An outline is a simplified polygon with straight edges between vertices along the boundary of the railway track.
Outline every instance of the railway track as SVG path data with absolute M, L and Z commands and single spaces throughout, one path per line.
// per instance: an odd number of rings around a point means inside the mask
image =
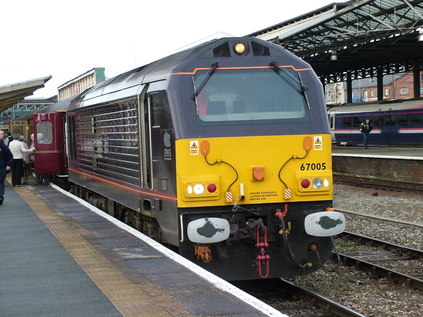
M 384 217 L 373 215 L 357 212 L 352 211 L 338 208 L 335 210 L 343 213 L 348 214 L 355 216 L 358 216 L 366 218 L 374 219 L 382 221 L 389 222 L 397 224 L 410 226 L 419 228 L 423 228 L 423 224 L 414 222 L 406 221 L 399 219 Z
M 364 317 L 366 316 L 352 309 L 309 288 L 300 286 L 293 282 L 285 279 L 270 279 L 266 280 L 260 280 L 238 281 L 232 283 L 246 292 L 268 304 L 285 314 L 291 317 L 303 316 L 318 317 L 336 316 L 337 317 Z
M 335 257 L 339 255 L 343 264 L 348 265 L 352 265 L 357 268 L 371 272 L 375 276 L 384 277 L 392 281 L 403 284 L 415 289 L 423 290 L 423 250 L 405 247 L 400 245 L 377 239 L 349 232 L 344 232 L 340 237 L 342 241 L 347 243 L 337 247 L 345 250 L 333 255 Z M 349 243 L 353 240 L 354 244 Z
M 350 317 L 363 317 L 367 316 L 328 298 L 316 292 L 304 287 L 302 287 L 282 278 L 281 281 L 283 284 L 288 286 L 297 292 L 302 294 L 307 297 L 310 298 L 313 303 L 318 305 L 323 311 L 327 316 Z
M 410 182 L 400 181 L 392 179 L 383 179 L 374 177 L 370 177 L 361 175 L 347 174 L 334 172 L 334 182 L 348 185 L 352 185 L 364 187 L 398 191 L 404 191 L 423 192 L 423 183 Z

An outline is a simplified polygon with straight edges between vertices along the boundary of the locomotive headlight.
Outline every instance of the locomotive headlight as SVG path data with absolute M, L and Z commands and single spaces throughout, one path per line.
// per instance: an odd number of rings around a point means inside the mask
M 312 184 L 313 188 L 317 189 L 321 189 L 323 186 L 323 182 L 322 178 L 318 177 L 317 177 L 313 179 Z
M 183 190 L 183 200 L 187 201 L 191 201 L 196 200 L 196 201 L 203 200 L 218 200 L 221 194 L 219 188 L 220 188 L 219 181 L 219 176 L 209 175 L 205 175 L 203 176 L 191 176 L 181 177 L 181 183 Z
M 196 184 L 193 189 L 195 194 L 200 195 L 204 193 L 205 189 L 204 185 L 202 184 Z
M 246 51 L 246 49 L 245 44 L 241 43 L 237 43 L 234 47 L 235 52 L 240 55 L 244 54 Z

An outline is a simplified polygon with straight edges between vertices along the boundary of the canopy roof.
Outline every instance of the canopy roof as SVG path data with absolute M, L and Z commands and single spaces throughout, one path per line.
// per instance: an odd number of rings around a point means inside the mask
M 53 77 L 51 75 L 44 77 L 7 85 L 3 86 L 0 86 L 0 113 L 6 110 L 18 102 L 23 100 L 25 97 L 30 96 L 37 90 L 44 87 L 45 83 Z
M 348 71 L 356 78 L 371 77 L 378 67 L 385 74 L 402 71 L 409 71 L 417 62 L 421 66 L 423 62 L 423 0 L 355 0 L 342 3 L 333 3 L 319 9 L 298 17 L 256 32 L 250 35 L 276 43 L 281 45 L 310 63 L 318 75 L 327 82 L 341 80 Z

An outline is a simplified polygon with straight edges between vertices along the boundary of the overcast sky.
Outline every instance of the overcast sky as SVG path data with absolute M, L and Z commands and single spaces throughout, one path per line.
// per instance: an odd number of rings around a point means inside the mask
M 95 67 L 106 67 L 106 76 L 111 77 L 168 55 L 184 47 L 218 33 L 224 33 L 231 36 L 242 36 L 268 27 L 309 12 L 334 2 L 345 2 L 345 0 L 332 1 L 328 0 L 265 0 L 259 1 L 221 0 L 71 0 L 17 0 L 13 1 L 2 1 L 0 23 L 0 86 L 6 85 L 52 75 L 45 88 L 37 90 L 33 97 L 49 97 L 57 94 L 57 87 L 69 80 Z

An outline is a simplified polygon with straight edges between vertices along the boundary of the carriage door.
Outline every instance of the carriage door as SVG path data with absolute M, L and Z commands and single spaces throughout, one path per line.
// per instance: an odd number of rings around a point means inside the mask
M 384 124 L 382 128 L 382 133 L 385 137 L 383 141 L 383 144 L 394 144 L 395 142 L 395 138 L 398 134 L 398 119 L 396 115 L 392 114 L 387 114 L 384 118 Z
M 335 113 L 332 113 L 332 112 L 328 114 L 330 130 L 331 135 L 332 143 L 336 143 L 336 136 L 335 117 Z
M 52 112 L 50 113 L 43 113 L 33 114 L 34 130 L 34 142 L 36 150 L 35 155 L 35 172 L 38 174 L 65 174 L 65 160 L 64 127 L 64 120 L 65 112 Z

